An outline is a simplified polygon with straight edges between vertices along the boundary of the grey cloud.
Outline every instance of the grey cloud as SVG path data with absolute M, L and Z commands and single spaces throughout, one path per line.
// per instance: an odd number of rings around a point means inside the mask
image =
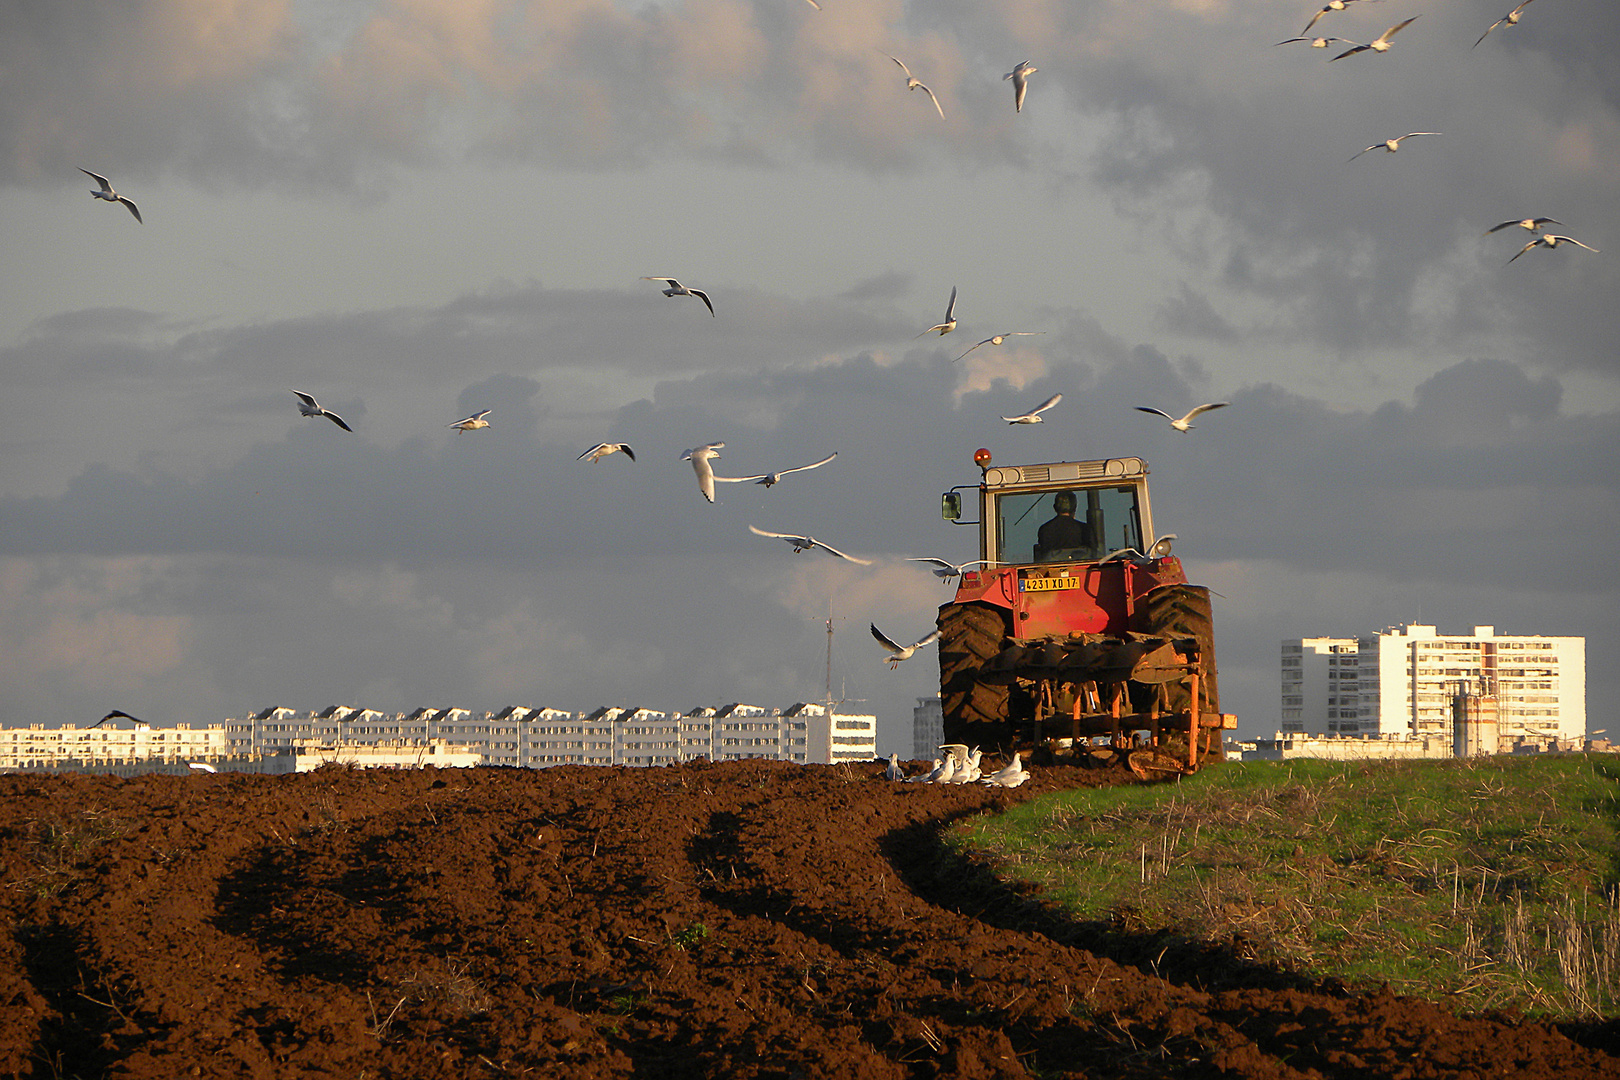
M 1235 343 L 1240 335 L 1227 319 L 1220 315 L 1206 295 L 1191 288 L 1186 282 L 1182 282 L 1176 294 L 1167 297 L 1160 303 L 1159 316 L 1166 329 L 1178 334 L 1227 343 Z

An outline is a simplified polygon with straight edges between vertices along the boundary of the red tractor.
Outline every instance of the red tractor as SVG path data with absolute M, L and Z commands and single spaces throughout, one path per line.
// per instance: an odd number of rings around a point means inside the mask
M 939 611 L 939 654 L 945 743 L 1066 748 L 1090 762 L 1123 757 L 1143 777 L 1188 772 L 1222 756 L 1222 732 L 1236 722 L 1219 711 L 1209 589 L 1189 584 L 1168 538 L 1153 534 L 1145 463 L 1138 457 L 993 468 L 987 449 L 974 455 L 982 471 L 979 493 L 980 568 L 963 570 L 956 597 Z M 943 495 L 944 517 L 963 525 L 960 486 Z

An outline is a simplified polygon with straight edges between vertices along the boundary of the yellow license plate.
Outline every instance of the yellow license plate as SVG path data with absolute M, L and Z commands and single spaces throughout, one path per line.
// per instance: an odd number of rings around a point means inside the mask
M 1042 578 L 1026 578 L 1020 583 L 1023 591 L 1032 592 L 1054 591 L 1079 588 L 1082 584 L 1082 579 L 1073 577 L 1046 577 Z

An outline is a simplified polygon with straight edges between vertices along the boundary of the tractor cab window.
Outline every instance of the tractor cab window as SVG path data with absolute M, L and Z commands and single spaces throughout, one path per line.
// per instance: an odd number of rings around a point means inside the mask
M 1086 488 L 1044 493 L 1010 493 L 996 497 L 997 534 L 999 545 L 995 558 L 1003 564 L 1097 561 L 1111 552 L 1127 547 L 1143 549 L 1137 488 L 1129 485 L 1116 488 Z

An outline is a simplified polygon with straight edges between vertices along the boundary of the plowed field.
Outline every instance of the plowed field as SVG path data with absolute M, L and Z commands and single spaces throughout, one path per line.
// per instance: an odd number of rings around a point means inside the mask
M 808 1077 L 1614 1077 L 1620 1074 L 1616 1025 L 1558 1026 L 1499 1015 L 1466 1017 L 1437 1003 L 1289 977 L 1214 947 L 1197 948 L 1070 921 L 950 853 L 939 837 L 954 821 L 1064 786 L 1124 781 L 1127 775 L 1046 768 L 1020 790 L 885 783 L 879 766 L 807 767 L 760 762 L 645 769 L 322 771 L 296 776 L 0 777 L 5 933 L 0 941 L 0 1076 L 49 1077 Z

